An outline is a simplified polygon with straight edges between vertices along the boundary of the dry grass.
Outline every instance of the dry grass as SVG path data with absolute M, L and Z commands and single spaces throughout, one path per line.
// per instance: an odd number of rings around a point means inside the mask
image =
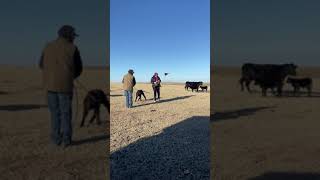
M 320 104 L 320 80 L 318 74 L 320 69 L 312 68 L 303 68 L 299 69 L 299 74 L 303 76 L 309 76 L 314 78 L 314 90 L 313 97 L 284 97 L 280 98 L 274 97 L 269 93 L 267 98 L 261 97 L 261 93 L 259 88 L 255 87 L 256 92 L 252 94 L 245 92 L 240 92 L 240 87 L 237 83 L 241 73 L 239 69 L 233 68 L 215 68 L 211 78 L 214 88 L 211 98 L 213 114 L 211 124 L 212 139 L 211 144 L 211 158 L 213 178 L 218 179 L 238 180 L 259 177 L 268 177 L 263 175 L 269 173 L 270 177 L 290 177 L 294 172 L 301 173 L 301 179 L 308 177 L 308 173 L 319 173 L 320 164 L 318 160 L 320 149 L 319 141 L 320 137 L 319 129 L 320 125 L 318 108 Z M 286 85 L 284 90 L 291 90 L 292 88 Z M 280 175 L 286 174 L 287 176 Z
M 49 139 L 50 122 L 49 113 L 46 104 L 44 93 L 41 87 L 41 75 L 40 71 L 34 68 L 30 68 L 12 67 L 1 67 L 0 90 L 0 96 L 1 100 L 0 105 L 0 115 L 1 119 L 0 134 L 0 179 L 106 179 L 108 174 L 107 145 L 109 141 L 108 130 L 109 125 L 106 122 L 107 112 L 102 110 L 101 117 L 104 121 L 103 126 L 92 125 L 92 126 L 80 129 L 79 127 L 82 110 L 82 101 L 86 93 L 83 89 L 78 89 L 79 98 L 78 119 L 73 121 L 74 132 L 73 139 L 77 144 L 65 149 L 51 145 Z M 80 80 L 89 89 L 99 88 L 105 90 L 108 85 L 107 82 L 106 71 L 89 69 L 82 74 Z M 74 101 L 74 114 L 78 106 Z
M 176 177 L 189 178 L 191 177 L 208 179 L 209 171 L 209 106 L 209 92 L 198 92 L 185 91 L 184 85 L 178 84 L 164 84 L 161 88 L 161 101 L 156 103 L 152 101 L 153 94 L 151 84 L 137 84 L 135 90 L 142 89 L 146 91 L 147 101 L 134 103 L 134 108 L 130 109 L 125 108 L 125 102 L 121 84 L 113 83 L 111 87 L 111 134 L 110 138 L 111 142 L 111 177 L 118 178 L 147 178 L 151 179 L 166 178 L 178 178 Z

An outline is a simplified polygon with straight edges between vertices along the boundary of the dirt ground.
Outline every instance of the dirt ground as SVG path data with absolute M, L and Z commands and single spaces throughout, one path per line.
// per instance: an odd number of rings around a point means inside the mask
M 111 83 L 111 120 L 110 124 L 111 130 L 110 136 L 111 166 L 111 178 L 118 179 L 209 179 L 210 165 L 209 153 L 210 123 L 209 125 L 210 92 L 197 92 L 185 91 L 183 84 L 164 84 L 161 88 L 161 101 L 156 103 L 152 101 L 153 95 L 151 84 L 146 84 L 138 83 L 134 91 L 134 99 L 136 90 L 141 89 L 146 91 L 147 100 L 134 103 L 134 107 L 130 109 L 125 108 L 125 97 L 123 96 L 122 85 L 118 83 Z
M 275 97 L 270 93 L 265 97 L 261 97 L 261 93 L 260 88 L 252 86 L 256 90 L 252 95 L 245 91 L 240 93 L 240 87 L 238 83 L 240 75 L 240 67 L 226 68 L 218 67 L 214 67 L 210 77 L 213 84 L 211 96 L 211 106 L 213 115 L 211 117 L 211 167 L 212 179 L 218 180 L 222 179 L 228 180 L 255 179 L 253 180 L 267 179 L 320 179 L 320 145 L 319 141 L 320 137 L 320 113 L 319 109 L 320 101 L 320 68 L 299 68 L 298 74 L 302 76 L 309 76 L 313 78 L 314 82 L 314 91 L 311 97 L 306 97 L 306 93 L 299 97 L 292 97 L 290 93 L 292 89 L 288 84 L 284 88 L 286 92 L 283 98 Z
M 7 66 L 1 66 L 0 71 L 0 136 L 0 180 L 14 180 L 24 179 L 28 180 L 43 179 L 103 179 L 107 179 L 109 173 L 108 164 L 108 159 L 109 125 L 106 118 L 108 115 L 106 110 L 101 107 L 101 118 L 104 123 L 100 126 L 94 124 L 88 127 L 79 128 L 80 120 L 82 116 L 82 101 L 86 93 L 85 89 L 78 89 L 78 98 L 74 97 L 74 114 L 78 112 L 77 119 L 73 119 L 73 138 L 75 144 L 65 149 L 61 147 L 55 147 L 49 142 L 50 124 L 49 113 L 45 99 L 44 93 L 41 87 L 41 72 L 35 68 L 27 68 Z M 107 91 L 107 85 L 106 68 L 101 69 L 86 69 L 80 78 L 80 82 L 90 89 L 98 88 Z M 76 99 L 78 99 L 79 104 L 77 105 Z

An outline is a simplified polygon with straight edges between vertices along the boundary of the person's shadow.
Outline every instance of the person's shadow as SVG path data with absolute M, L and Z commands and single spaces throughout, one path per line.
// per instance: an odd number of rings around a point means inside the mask
M 173 101 L 180 100 L 192 97 L 193 96 L 195 95 L 189 95 L 187 96 L 181 96 L 173 98 L 161 100 L 156 102 L 156 104 L 169 102 Z M 148 103 L 140 104 L 132 106 L 135 108 L 138 107 L 145 106 L 153 104 L 155 104 L 154 102 L 150 102 Z M 154 99 L 149 99 L 149 101 L 150 101 Z

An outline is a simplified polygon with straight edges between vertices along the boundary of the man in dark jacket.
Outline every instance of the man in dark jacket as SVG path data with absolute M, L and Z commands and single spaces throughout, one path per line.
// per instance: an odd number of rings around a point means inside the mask
M 161 84 L 160 86 L 161 81 L 160 76 L 159 78 L 158 73 L 154 73 L 153 77 L 151 78 L 151 82 L 154 93 L 154 102 L 158 101 L 157 100 L 157 99 L 160 100 L 160 90 Z
M 82 72 L 82 62 L 79 50 L 73 43 L 75 38 L 79 35 L 75 34 L 75 30 L 72 26 L 64 25 L 59 29 L 58 34 L 59 37 L 55 40 L 47 44 L 43 50 L 40 60 L 39 65 L 42 71 L 44 88 L 47 93 L 48 106 L 51 114 L 51 139 L 55 145 L 59 145 L 63 142 L 65 147 L 71 144 L 72 140 L 72 110 L 73 82 Z M 62 132 L 60 131 L 62 126 Z

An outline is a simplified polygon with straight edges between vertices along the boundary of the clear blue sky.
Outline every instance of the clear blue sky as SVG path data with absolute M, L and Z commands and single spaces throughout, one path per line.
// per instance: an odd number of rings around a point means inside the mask
M 124 74 L 126 74 L 129 68 L 134 69 L 137 81 L 142 82 L 149 81 L 154 72 L 158 72 L 163 81 L 168 81 L 177 82 L 189 80 L 194 80 L 209 81 L 210 77 L 210 0 L 114 0 L 110 0 L 110 57 L 111 81 L 117 82 L 121 81 Z M 164 79 L 165 72 L 171 73 Z
M 320 0 L 277 0 L 214 0 L 213 9 L 213 25 L 214 55 L 213 64 L 218 65 L 239 65 L 246 61 L 245 59 L 249 58 L 251 62 L 262 63 L 282 63 L 293 62 L 299 65 L 320 66 Z
M 100 1 L 74 0 L 58 0 L 52 1 L 34 0 L 30 1 L 12 0 L 1 1 L 0 22 L 1 20 L 0 45 L 1 52 L 0 57 L 0 64 L 31 65 L 37 64 L 42 49 L 46 42 L 50 41 L 56 38 L 58 28 L 65 24 L 70 24 L 74 26 L 80 36 L 75 42 L 78 46 L 82 57 L 84 65 L 106 65 L 107 31 L 107 2 L 102 0 Z

